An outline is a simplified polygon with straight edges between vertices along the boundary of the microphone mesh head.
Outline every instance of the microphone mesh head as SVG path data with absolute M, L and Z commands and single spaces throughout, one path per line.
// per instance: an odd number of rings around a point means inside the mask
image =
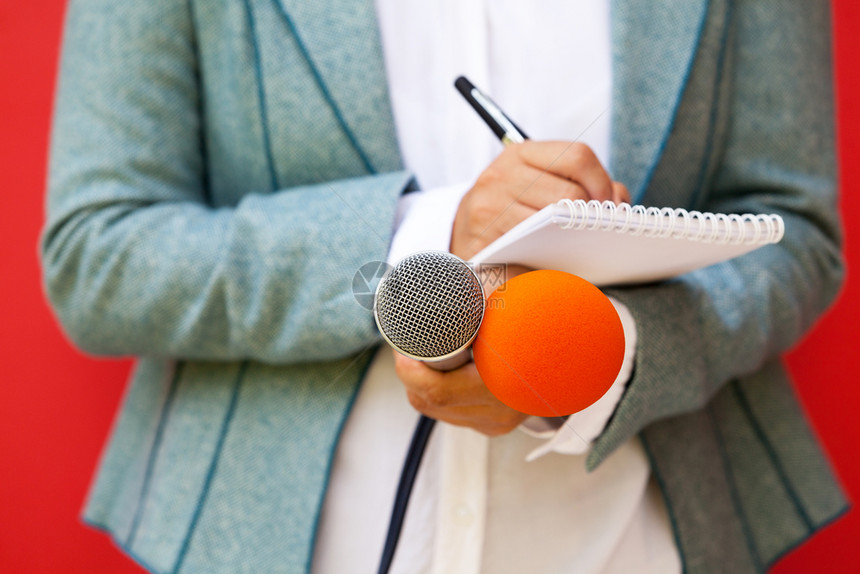
M 477 335 L 484 313 L 484 299 L 481 283 L 471 268 L 456 256 L 443 252 L 421 252 L 406 257 L 390 270 L 378 285 L 374 302 L 374 313 L 378 327 L 384 338 L 399 351 L 414 358 L 430 360 L 442 358 L 468 347 Z

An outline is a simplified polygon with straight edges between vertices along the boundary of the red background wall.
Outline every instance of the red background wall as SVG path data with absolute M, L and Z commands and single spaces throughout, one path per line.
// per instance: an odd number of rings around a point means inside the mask
M 11 573 L 129 573 L 142 571 L 118 552 L 106 537 L 80 524 L 78 516 L 90 477 L 124 386 L 129 362 L 96 360 L 80 355 L 63 339 L 44 301 L 40 287 L 36 243 L 41 223 L 48 130 L 64 1 L 24 2 L 1 0 L 0 5 L 0 195 L 6 198 L 0 210 L 0 571 Z M 860 230 L 860 110 L 860 4 L 851 0 L 833 0 L 837 59 L 843 216 L 847 231 L 848 282 L 839 302 L 789 359 L 797 381 L 797 389 L 853 500 L 860 501 L 860 457 L 856 456 L 860 427 L 853 421 L 860 408 L 860 386 L 855 365 L 860 319 Z M 860 571 L 860 510 L 855 509 L 776 565 L 777 574 Z

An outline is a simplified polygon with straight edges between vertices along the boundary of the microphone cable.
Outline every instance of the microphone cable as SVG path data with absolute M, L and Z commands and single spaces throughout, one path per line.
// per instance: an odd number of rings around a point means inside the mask
M 404 463 L 396 492 L 395 499 L 388 530 L 379 567 L 378 574 L 387 574 L 389 570 L 394 557 L 412 490 L 430 436 L 436 421 L 424 415 L 421 415 L 414 431 Z

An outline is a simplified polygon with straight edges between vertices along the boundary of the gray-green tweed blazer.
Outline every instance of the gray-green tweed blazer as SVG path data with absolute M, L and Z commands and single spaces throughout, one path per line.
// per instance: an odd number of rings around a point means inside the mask
M 372 0 L 71 0 L 68 13 L 52 143 L 47 222 L 42 243 L 45 286 L 65 331 L 86 352 L 140 357 L 84 512 L 87 521 L 109 531 L 118 544 L 153 572 L 258 573 L 307 571 L 312 553 L 316 523 L 337 438 L 378 338 L 370 313 L 353 299 L 351 280 L 361 264 L 385 258 L 397 198 L 413 181 L 400 165 Z M 635 315 L 640 339 L 634 378 L 587 462 L 593 468 L 620 444 L 639 434 L 665 497 L 687 572 L 759 572 L 845 509 L 845 502 L 805 423 L 777 355 L 798 341 L 838 293 L 842 275 L 836 202 L 828 3 L 805 0 L 613 0 L 614 89 L 612 172 L 644 204 L 726 212 L 776 212 L 785 218 L 787 233 L 781 244 L 671 281 L 612 291 Z

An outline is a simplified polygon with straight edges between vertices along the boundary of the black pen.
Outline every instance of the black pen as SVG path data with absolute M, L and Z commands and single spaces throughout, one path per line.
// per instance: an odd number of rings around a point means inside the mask
M 461 76 L 456 79 L 454 84 L 456 88 L 471 105 L 505 146 L 514 143 L 521 143 L 528 139 L 521 129 L 487 96 L 480 91 L 465 77 Z

